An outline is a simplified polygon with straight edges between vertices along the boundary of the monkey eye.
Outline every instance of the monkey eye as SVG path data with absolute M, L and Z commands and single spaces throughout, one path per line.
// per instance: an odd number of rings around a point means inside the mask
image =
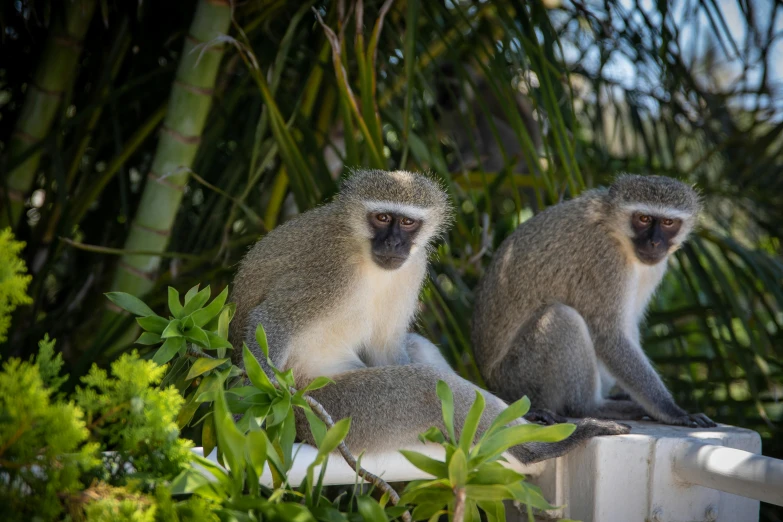
M 417 223 L 416 220 L 412 219 L 408 217 L 403 217 L 401 221 L 401 224 L 406 227 L 411 227 L 415 225 Z
M 652 218 L 650 216 L 646 215 L 639 215 L 637 218 L 640 223 L 645 224 L 649 224 L 652 220 Z
M 661 221 L 662 225 L 666 227 L 670 227 L 674 225 L 675 221 L 674 220 L 669 218 L 666 218 Z
M 374 215 L 375 220 L 381 223 L 385 224 L 390 222 L 391 218 L 389 214 L 381 213 Z

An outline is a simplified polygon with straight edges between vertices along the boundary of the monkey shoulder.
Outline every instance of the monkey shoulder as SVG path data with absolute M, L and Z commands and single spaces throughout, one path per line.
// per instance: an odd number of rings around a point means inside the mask
M 331 301 L 339 298 L 351 282 L 354 272 L 352 263 L 345 259 L 348 248 L 344 244 L 349 234 L 344 230 L 347 225 L 340 220 L 332 206 L 325 205 L 303 213 L 274 229 L 251 248 L 241 262 L 234 284 L 234 295 L 240 308 L 254 308 L 263 302 L 268 314 L 283 315 L 289 314 L 300 315 L 304 313 L 316 316 L 320 307 L 324 307 Z

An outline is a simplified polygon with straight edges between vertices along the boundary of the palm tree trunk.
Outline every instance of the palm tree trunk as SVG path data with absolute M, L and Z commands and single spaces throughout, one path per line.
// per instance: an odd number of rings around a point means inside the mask
M 211 104 L 213 91 L 223 52 L 223 44 L 213 45 L 208 43 L 229 31 L 231 20 L 231 8 L 228 0 L 200 0 L 186 40 L 171 93 L 167 111 L 148 179 L 128 237 L 124 245 L 125 250 L 164 252 L 168 246 L 171 232 L 189 176 L 189 171 L 194 161 Z M 112 290 L 144 295 L 151 289 L 161 257 L 145 255 L 126 255 L 121 258 L 112 286 Z
M 27 94 L 9 145 L 7 161 L 16 165 L 8 175 L 5 185 L 6 195 L 0 199 L 3 206 L 8 202 L 8 207 L 0 211 L 0 231 L 7 226 L 15 226 L 24 210 L 24 201 L 33 185 L 41 156 L 40 143 L 49 133 L 57 115 L 61 99 L 72 84 L 81 52 L 83 40 L 92 19 L 96 0 L 76 0 L 67 3 L 65 18 L 54 23 L 32 82 L 28 84 Z M 18 163 L 26 155 L 25 159 Z

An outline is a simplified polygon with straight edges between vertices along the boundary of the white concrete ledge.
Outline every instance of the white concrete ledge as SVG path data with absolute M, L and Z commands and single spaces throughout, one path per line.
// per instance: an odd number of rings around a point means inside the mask
M 634 429 L 629 435 L 595 438 L 563 457 L 530 466 L 512 465 L 541 487 L 549 502 L 562 507 L 552 512 L 552 516 L 578 519 L 587 522 L 684 522 L 696 521 L 753 522 L 758 520 L 759 499 L 783 505 L 783 461 L 759 456 L 761 442 L 758 433 L 749 430 L 727 426 L 708 429 L 695 429 L 667 426 L 649 422 L 630 422 Z M 415 468 L 397 452 L 363 455 L 361 466 L 390 482 L 430 478 L 427 474 Z M 315 448 L 300 444 L 295 447 L 294 465 L 288 478 L 292 486 L 299 486 L 316 455 Z M 354 484 L 358 479 L 339 454 L 332 454 L 327 463 L 326 484 Z M 411 449 L 442 459 L 442 448 L 436 445 L 419 445 Z M 260 479 L 263 484 L 272 485 L 268 468 Z M 201 454 L 202 448 L 195 448 L 194 452 Z M 208 458 L 216 460 L 214 451 Z
M 674 450 L 674 471 L 687 484 L 696 484 L 783 506 L 783 461 L 751 453 L 743 450 L 708 444 L 683 443 Z

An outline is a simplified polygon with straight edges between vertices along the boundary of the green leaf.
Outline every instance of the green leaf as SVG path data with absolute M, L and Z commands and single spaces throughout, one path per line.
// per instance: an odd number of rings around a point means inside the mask
M 242 386 L 240 387 L 229 388 L 226 392 L 227 396 L 230 395 L 235 395 L 243 398 L 253 396 L 263 393 L 254 386 Z
M 151 332 L 143 332 L 139 338 L 135 342 L 135 344 L 146 345 L 153 345 L 161 342 L 161 335 Z
M 185 428 L 192 419 L 200 404 L 194 400 L 199 392 L 198 388 L 187 396 L 184 404 L 180 409 L 177 416 L 177 423 L 180 429 Z
M 214 449 L 216 445 L 216 431 L 214 421 L 214 413 L 210 412 L 204 420 L 202 428 L 202 437 L 201 442 L 203 449 L 204 455 L 208 456 Z
M 465 454 L 460 447 L 454 453 L 448 463 L 448 472 L 449 480 L 453 488 L 462 488 L 467 482 L 468 472 L 467 459 Z
M 295 382 L 293 376 L 293 369 L 289 369 L 284 372 L 280 371 L 272 365 L 272 369 L 280 386 L 287 388 L 295 386 Z
M 256 474 L 259 478 L 263 473 L 264 465 L 267 459 L 267 449 L 269 442 L 266 433 L 262 430 L 248 432 L 246 439 L 246 458 Z
M 479 452 L 472 461 L 474 465 L 491 459 L 504 452 L 510 448 L 517 445 L 530 442 L 556 442 L 568 437 L 575 430 L 575 425 L 566 423 L 549 426 L 541 426 L 533 424 L 523 424 L 504 428 L 486 439 L 482 438 Z
M 503 485 L 467 485 L 465 488 L 467 497 L 475 501 L 500 501 L 513 498 L 513 496 L 509 490 Z
M 365 495 L 357 497 L 358 510 L 365 521 L 370 521 L 374 522 L 378 521 L 383 522 L 389 521 L 383 509 L 377 501 L 370 497 Z
M 487 518 L 487 522 L 505 522 L 506 518 L 505 507 L 502 501 L 496 501 L 492 502 L 488 501 L 477 501 L 478 507 L 485 512 Z M 561 518 L 557 522 L 564 522 Z
M 195 297 L 198 292 L 200 284 L 198 284 L 187 291 L 184 301 L 186 305 Z M 182 314 L 185 315 L 187 314 Z
M 448 476 L 448 472 L 446 464 L 443 462 L 436 460 L 418 452 L 407 450 L 399 450 L 402 455 L 417 468 L 438 478 L 444 478 Z
M 186 381 L 192 379 L 204 373 L 213 369 L 230 360 L 229 358 L 218 359 L 199 358 L 191 367 L 186 377 Z
M 185 337 L 192 342 L 196 344 L 205 348 L 210 348 L 209 340 L 204 330 L 197 326 L 194 326 L 185 332 Z
M 191 494 L 197 489 L 209 483 L 209 479 L 206 477 L 199 471 L 194 468 L 190 467 L 184 470 L 171 482 L 170 489 L 172 495 L 178 495 Z
M 519 502 L 526 504 L 534 508 L 542 510 L 549 510 L 557 508 L 549 504 L 544 497 L 540 489 L 536 486 L 528 482 L 520 481 L 521 482 L 514 483 L 504 486 L 513 496 L 513 498 Z
M 214 393 L 218 388 L 222 388 L 226 372 L 215 372 L 203 378 L 195 394 L 194 400 L 199 403 L 206 402 L 206 397 L 210 394 Z M 214 400 L 214 395 L 208 399 L 210 400 Z
M 192 453 L 190 456 L 191 461 L 203 468 L 211 474 L 221 483 L 225 485 L 229 485 L 229 478 L 224 468 L 205 457 L 202 457 Z
M 433 442 L 439 444 L 443 444 L 446 440 L 441 430 L 433 426 L 426 431 L 418 436 L 419 440 L 422 442 Z
M 137 322 L 144 330 L 158 334 L 162 334 L 163 332 L 169 324 L 169 321 L 159 316 L 151 315 L 152 316 L 140 317 L 136 319 Z
M 454 491 L 449 487 L 424 487 L 406 492 L 401 496 L 400 504 L 420 504 L 424 502 L 429 503 L 438 504 L 442 508 L 454 500 Z
M 223 355 L 225 355 L 225 348 L 233 348 L 231 344 L 224 338 L 217 335 L 208 330 L 203 330 L 205 333 L 208 340 L 208 349 L 223 349 Z M 220 353 L 217 354 L 220 355 Z
M 276 394 L 277 390 L 261 367 L 256 359 L 245 344 L 243 344 L 243 358 L 245 369 L 252 384 L 263 391 L 270 394 Z
M 255 337 L 258 344 L 268 361 L 269 357 L 269 351 L 267 339 L 263 326 L 259 323 L 256 329 L 255 333 Z
M 327 430 L 325 423 L 311 411 L 309 407 L 303 410 L 310 426 L 310 430 L 317 447 L 320 447 L 326 434 Z
M 442 405 L 442 412 L 445 425 L 451 442 L 456 443 L 456 440 L 454 428 L 454 410 L 453 395 L 451 390 L 446 382 L 440 379 L 437 384 L 437 394 L 441 401 Z
M 530 402 L 526 395 L 525 396 L 511 404 L 497 416 L 483 436 L 483 438 L 490 436 L 498 430 L 515 420 L 524 416 L 530 410 Z
M 153 310 L 142 301 L 135 296 L 122 292 L 109 292 L 104 294 L 109 300 L 117 306 L 135 315 L 144 317 L 156 315 Z
M 183 307 L 180 301 L 179 293 L 176 289 L 172 287 L 168 287 L 168 306 L 171 313 L 176 319 L 180 319 L 183 317 L 182 313 Z
M 469 454 L 485 405 L 485 401 L 481 391 L 475 390 L 476 397 L 466 417 L 460 437 L 459 446 L 465 454 Z
M 328 429 L 318 450 L 318 454 L 322 456 L 326 456 L 337 448 L 347 435 L 350 428 L 351 420 L 350 418 L 345 418 L 336 422 L 332 427 Z
M 161 334 L 161 338 L 181 337 L 183 334 L 182 329 L 182 325 L 181 320 L 175 319 L 171 320 Z
M 243 471 L 245 467 L 245 437 L 237 428 L 227 407 L 223 390 L 221 385 L 216 390 L 216 399 L 214 405 L 214 413 L 217 435 L 218 446 L 229 466 L 231 475 L 237 485 L 243 483 Z
M 211 290 L 209 285 L 200 291 L 188 301 L 186 297 L 186 303 L 182 311 L 182 316 L 185 317 L 189 316 L 197 310 L 201 309 L 203 305 L 207 302 L 211 294 Z
M 300 390 L 300 393 L 304 394 L 304 393 L 322 388 L 328 384 L 332 384 L 335 382 L 331 379 L 326 377 L 321 376 L 316 378 L 307 385 L 304 389 Z
M 235 303 L 230 303 L 230 305 L 225 307 L 221 312 L 218 319 L 217 334 L 227 345 L 225 348 L 233 348 L 228 341 L 229 335 L 229 327 L 232 315 L 233 317 L 232 306 L 235 308 Z M 221 357 L 225 355 L 222 344 L 212 339 L 212 338 L 208 332 L 208 336 L 210 339 L 210 345 L 219 351 L 217 355 Z
M 413 520 L 422 520 L 431 519 L 438 520 L 439 516 L 448 513 L 443 509 L 444 505 L 439 503 L 435 503 L 425 502 L 427 503 L 422 503 L 416 506 L 411 514 Z
M 152 359 L 157 364 L 162 366 L 171 360 L 176 355 L 179 350 L 185 346 L 185 339 L 180 337 L 173 337 L 167 339 L 161 347 L 156 352 Z
M 191 316 L 196 326 L 202 327 L 208 323 L 221 312 L 222 309 L 228 296 L 228 287 L 226 287 L 209 305 L 199 310 L 194 311 Z
M 291 396 L 285 393 L 278 396 L 272 403 L 272 418 L 269 423 L 271 426 L 276 425 L 284 421 L 292 407 L 291 404 Z
M 524 480 L 524 475 L 517 472 L 502 465 L 500 462 L 495 461 L 486 463 L 479 467 L 477 471 L 472 474 L 468 484 L 483 485 L 509 484 L 519 481 Z

